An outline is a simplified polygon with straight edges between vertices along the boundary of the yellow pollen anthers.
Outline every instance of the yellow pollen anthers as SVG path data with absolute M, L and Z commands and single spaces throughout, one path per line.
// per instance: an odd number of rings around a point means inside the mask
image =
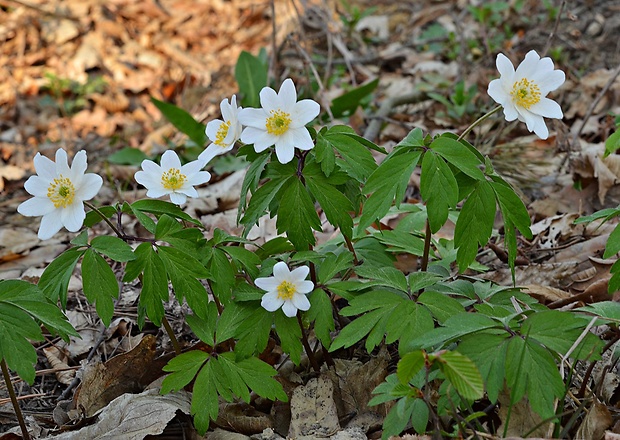
M 56 208 L 66 208 L 73 203 L 75 195 L 75 188 L 70 179 L 60 175 L 59 177 L 53 180 L 48 188 L 47 196 L 52 202 Z
M 171 168 L 162 174 L 161 182 L 164 187 L 169 190 L 177 190 L 182 188 L 187 178 L 184 174 L 181 173 L 179 169 Z
M 277 289 L 278 293 L 278 298 L 282 299 L 283 300 L 291 300 L 296 292 L 296 288 L 294 284 L 287 281 L 283 281 L 278 285 Z
M 221 123 L 216 134 L 216 138 L 214 142 L 214 144 L 224 148 L 228 146 L 224 143 L 224 141 L 228 133 L 231 123 L 230 121 L 226 121 Z
M 539 102 L 541 98 L 540 90 L 536 83 L 525 78 L 513 83 L 513 88 L 510 94 L 511 94 L 513 101 L 517 105 L 526 109 L 529 109 L 533 105 Z
M 266 123 L 266 129 L 269 134 L 276 135 L 278 136 L 286 133 L 292 121 L 289 114 L 280 110 L 271 110 L 271 116 L 267 118 Z

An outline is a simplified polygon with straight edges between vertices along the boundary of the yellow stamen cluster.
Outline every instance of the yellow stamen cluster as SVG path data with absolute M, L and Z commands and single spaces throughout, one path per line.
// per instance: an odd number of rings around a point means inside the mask
M 171 168 L 162 174 L 161 180 L 162 184 L 166 189 L 171 190 L 177 190 L 182 188 L 187 178 L 186 175 L 182 174 L 179 169 Z
M 533 105 L 539 102 L 541 98 L 540 90 L 536 83 L 525 78 L 513 83 L 513 88 L 510 94 L 511 94 L 514 103 L 519 106 L 528 109 Z
M 214 142 L 214 144 L 224 148 L 228 146 L 224 143 L 224 141 L 228 133 L 231 123 L 230 121 L 226 121 L 221 123 L 216 134 L 216 138 Z
M 277 289 L 278 293 L 278 298 L 279 298 L 283 300 L 291 300 L 296 292 L 296 288 L 295 285 L 287 281 L 283 281 L 278 285 Z
M 279 110 L 271 110 L 271 116 L 267 118 L 266 123 L 266 129 L 269 134 L 276 135 L 278 136 L 284 134 L 288 129 L 292 121 L 290 114 Z
M 59 178 L 54 179 L 50 184 L 47 191 L 47 196 L 52 202 L 56 208 L 66 208 L 73 203 L 75 195 L 75 188 L 70 179 L 60 175 Z

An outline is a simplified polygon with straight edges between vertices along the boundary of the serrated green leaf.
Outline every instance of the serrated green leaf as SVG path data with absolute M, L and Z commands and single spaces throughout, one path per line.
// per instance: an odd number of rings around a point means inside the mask
M 191 412 L 194 417 L 194 424 L 196 429 L 200 435 L 204 435 L 208 429 L 211 420 L 216 420 L 219 412 L 219 405 L 217 385 L 218 379 L 215 375 L 212 367 L 212 363 L 208 361 L 200 370 L 194 383 L 192 397 Z
M 260 396 L 272 400 L 279 400 L 283 402 L 289 401 L 283 389 L 281 384 L 272 377 L 278 373 L 271 366 L 255 357 L 251 357 L 242 360 L 236 363 L 239 374 L 243 379 L 249 388 Z
M 462 397 L 472 401 L 482 397 L 484 393 L 484 386 L 482 377 L 475 364 L 468 358 L 462 354 L 456 351 L 447 351 L 437 355 L 440 369 Z
M 330 128 L 323 136 L 324 140 L 339 153 L 343 160 L 339 162 L 344 171 L 359 182 L 364 182 L 369 175 L 375 170 L 377 166 L 373 157 L 368 148 L 350 136 L 342 132 L 336 126 Z
M 436 274 L 429 272 L 411 272 L 407 277 L 410 291 L 414 292 L 425 289 L 436 284 L 436 283 L 442 279 L 442 277 Z
M 314 149 L 316 161 L 319 163 L 324 174 L 329 177 L 335 168 L 336 161 L 336 157 L 333 148 L 330 143 L 326 141 L 323 135 L 326 132 L 327 128 L 323 128 L 317 136 L 315 147 Z
M 532 235 L 530 228 L 530 218 L 527 209 L 521 200 L 510 186 L 502 180 L 498 182 L 496 177 L 491 184 L 496 194 L 499 205 L 505 220 L 509 220 L 526 238 L 531 239 Z
M 451 317 L 464 312 L 464 307 L 456 300 L 443 293 L 432 291 L 424 291 L 418 298 L 418 303 L 427 307 L 435 318 L 441 324 Z
M 303 184 L 299 179 L 293 177 L 288 180 L 287 185 L 282 194 L 276 224 L 278 233 L 286 232 L 288 238 L 298 250 L 307 250 L 309 245 L 314 245 L 316 240 L 312 230 L 321 231 L 321 223 L 311 198 Z
M 377 238 L 382 243 L 391 246 L 388 250 L 390 252 L 397 252 L 399 253 L 404 252 L 418 256 L 422 256 L 424 252 L 424 239 L 408 231 L 400 230 L 394 229 L 396 230 L 380 230 L 373 233 L 373 236 Z
M 44 271 L 39 280 L 38 285 L 48 299 L 55 303 L 60 299 L 61 307 L 66 310 L 68 283 L 79 258 L 87 251 L 73 248 L 64 252 L 53 260 Z
M 399 270 L 393 267 L 382 267 L 378 268 L 374 266 L 364 264 L 360 266 L 355 267 L 355 272 L 358 276 L 370 279 L 366 284 L 369 285 L 378 285 L 390 287 L 404 292 L 408 292 L 408 284 L 405 275 Z
M 209 355 L 202 351 L 196 350 L 192 350 L 176 356 L 169 361 L 161 370 L 172 373 L 165 377 L 162 383 L 160 394 L 166 394 L 172 391 L 178 391 L 191 382 L 194 378 L 201 367 L 208 359 Z
M 161 101 L 151 97 L 151 101 L 162 113 L 167 120 L 171 123 L 180 131 L 185 134 L 199 147 L 203 147 L 207 139 L 205 132 L 205 126 L 197 121 L 186 111 L 173 104 Z
M 469 358 L 476 364 L 485 383 L 488 397 L 491 402 L 496 402 L 504 385 L 506 353 L 509 337 L 508 333 L 500 335 L 481 333 L 464 336 L 457 349 L 459 351 Z
M 206 319 L 200 318 L 199 316 L 191 314 L 185 316 L 186 321 L 192 330 L 200 340 L 211 346 L 215 346 L 214 335 L 218 317 L 218 312 L 216 304 L 210 301 L 207 305 L 207 314 Z
M 611 257 L 620 252 L 620 225 L 616 225 L 616 226 L 609 236 L 607 240 L 604 253 L 603 258 L 607 259 Z
M 301 330 L 295 317 L 290 318 L 285 316 L 281 310 L 279 310 L 274 313 L 275 328 L 280 340 L 282 349 L 284 352 L 289 354 L 292 361 L 295 365 L 299 365 L 301 361 L 301 354 L 303 350 L 301 342 Z
M 317 201 L 323 210 L 329 222 L 340 229 L 341 233 L 348 238 L 352 237 L 353 220 L 350 214 L 354 209 L 350 201 L 334 186 L 330 184 L 325 176 L 321 173 L 315 173 L 311 174 L 304 174 L 306 178 L 305 181 L 308 189 Z
M 255 192 L 256 191 L 264 169 L 271 156 L 268 154 L 262 154 L 251 162 L 244 177 L 240 194 L 240 200 L 237 213 L 237 223 L 240 223 L 242 212 L 246 207 L 247 197 L 249 191 Z M 268 202 L 265 206 L 268 206 Z
M 331 332 L 335 330 L 335 324 L 333 312 L 333 307 L 329 297 L 323 289 L 316 289 L 308 296 L 311 306 L 306 315 L 309 320 L 315 322 L 314 331 L 324 347 L 329 349 L 331 345 Z
M 443 157 L 444 159 L 470 177 L 477 180 L 484 181 L 485 177 L 479 167 L 484 164 L 478 157 L 459 141 L 444 136 L 440 136 L 433 141 L 429 147 Z
M 413 151 L 391 156 L 384 160 L 381 164 L 369 177 L 364 187 L 364 193 L 368 194 L 372 193 L 366 202 L 360 220 L 359 230 L 362 230 L 369 226 L 375 220 L 383 218 L 394 201 L 397 207 L 402 200 L 411 175 L 417 165 L 422 151 Z
M 262 308 L 257 302 L 239 303 L 230 302 L 224 310 L 218 322 L 216 330 L 217 341 L 222 342 L 230 338 L 236 338 L 238 341 L 235 347 L 235 351 L 239 357 L 247 357 L 262 352 L 267 345 L 273 321 L 273 314 Z
M 151 213 L 159 216 L 166 214 L 172 217 L 187 221 L 198 226 L 203 226 L 199 220 L 195 219 L 186 213 L 178 206 L 172 203 L 163 200 L 149 199 L 143 199 L 135 202 L 130 205 L 133 210 L 138 211 Z
M 422 166 L 420 182 L 420 189 L 422 197 L 426 202 L 428 216 L 431 232 L 436 233 L 444 224 L 448 217 L 449 209 L 454 209 L 458 201 L 458 187 L 454 176 L 450 168 L 442 158 L 438 157 L 434 151 L 430 150 L 424 154 L 422 161 Z
M 353 255 L 349 252 L 343 252 L 337 255 L 333 253 L 328 253 L 325 259 L 319 264 L 317 276 L 319 283 L 325 284 L 330 280 L 338 273 L 352 267 L 353 259 Z
M 398 143 L 395 147 L 395 149 L 402 147 L 424 147 L 424 136 L 422 130 L 419 128 L 414 128 L 407 134 L 405 138 Z
M 543 419 L 551 418 L 554 414 L 554 400 L 562 398 L 565 393 L 565 388 L 554 359 L 547 350 L 531 339 L 523 339 L 519 337 L 512 337 L 508 344 L 506 358 L 506 382 L 511 394 L 511 403 L 516 403 L 527 393 L 530 404 L 533 410 Z
M 107 218 L 111 217 L 117 213 L 117 209 L 112 206 L 103 206 L 98 208 L 99 212 L 91 211 L 87 212 L 84 222 L 85 227 L 89 228 L 102 221 L 103 220 L 99 213 L 100 212 Z
M 242 101 L 243 107 L 260 107 L 259 93 L 261 89 L 267 85 L 267 66 L 264 65 L 259 58 L 246 51 L 241 51 L 235 67 L 235 78 L 239 87 L 239 90 L 243 96 Z
M 97 313 L 105 326 L 108 326 L 114 313 L 114 304 L 113 299 L 118 298 L 119 290 L 119 284 L 114 273 L 106 261 L 99 254 L 89 249 L 85 254 L 82 263 L 82 274 L 83 290 L 85 295 L 89 302 L 95 303 Z
M 495 194 L 490 184 L 486 181 L 479 181 L 472 192 L 464 203 L 458 218 L 455 229 L 454 242 L 456 248 L 458 248 L 457 255 L 457 261 L 460 271 L 465 271 L 474 260 L 478 252 L 479 246 L 485 246 L 491 235 L 495 219 L 496 209 L 496 205 Z
M 135 259 L 136 258 L 131 247 L 125 242 L 119 238 L 114 236 L 97 236 L 91 240 L 91 247 L 95 250 L 107 256 L 115 261 L 122 262 L 127 262 Z
M 271 180 L 260 187 L 256 191 L 252 196 L 243 216 L 240 221 L 245 227 L 248 232 L 250 228 L 258 222 L 259 218 L 264 215 L 273 199 L 283 186 L 291 180 L 298 180 L 295 178 L 285 178 L 283 179 L 275 179 Z
M 417 350 L 404 355 L 397 364 L 397 376 L 401 383 L 407 385 L 412 378 L 425 366 L 425 358 L 424 354 L 421 350 Z

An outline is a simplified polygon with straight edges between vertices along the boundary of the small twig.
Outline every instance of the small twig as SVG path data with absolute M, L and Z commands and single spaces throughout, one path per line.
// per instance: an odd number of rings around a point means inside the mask
M 302 343 L 306 352 L 311 365 L 316 373 L 320 373 L 320 368 L 312 350 L 309 344 L 305 330 L 302 321 L 300 312 L 298 310 L 297 315 L 297 319 L 302 335 Z
M 412 92 L 397 96 L 392 97 L 385 99 L 365 130 L 363 137 L 373 142 L 377 139 L 381 129 L 383 118 L 387 118 L 393 110 L 395 108 L 401 105 L 418 103 L 428 98 L 426 92 L 417 90 Z
M 19 406 L 18 400 L 16 396 L 15 390 L 11 381 L 9 371 L 6 363 L 3 358 L 0 362 L 0 367 L 1 367 L 5 383 L 18 421 L 22 434 L 23 440 L 30 440 L 30 436 L 24 420 L 23 415 Z
M 550 34 L 549 35 L 547 42 L 543 51 L 542 50 L 541 58 L 545 56 L 549 50 L 551 46 L 553 38 L 554 38 L 558 28 L 559 24 L 566 2 L 566 0 L 562 0 L 555 22 L 554 26 Z

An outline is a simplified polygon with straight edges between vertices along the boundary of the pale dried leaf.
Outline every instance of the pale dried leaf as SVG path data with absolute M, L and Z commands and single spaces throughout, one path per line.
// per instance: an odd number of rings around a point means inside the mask
M 608 428 L 612 425 L 613 421 L 612 417 L 606 405 L 596 401 L 589 409 L 586 416 L 577 431 L 575 438 L 582 439 L 589 439 L 596 440 L 602 438 L 607 428 Z
M 289 438 L 297 438 L 301 436 L 329 437 L 337 432 L 340 428 L 336 406 L 333 397 L 334 390 L 332 381 L 327 376 L 322 375 L 317 378 L 311 379 L 305 386 L 301 386 L 295 389 L 292 396 L 290 404 L 291 408 L 291 422 L 288 435 Z
M 56 379 L 62 384 L 67 386 L 71 384 L 76 373 L 75 370 L 70 370 L 70 366 L 60 357 L 65 357 L 62 353 L 58 348 L 54 346 L 50 346 L 43 349 L 44 354 L 46 357 L 52 368 L 60 371 L 55 371 Z

